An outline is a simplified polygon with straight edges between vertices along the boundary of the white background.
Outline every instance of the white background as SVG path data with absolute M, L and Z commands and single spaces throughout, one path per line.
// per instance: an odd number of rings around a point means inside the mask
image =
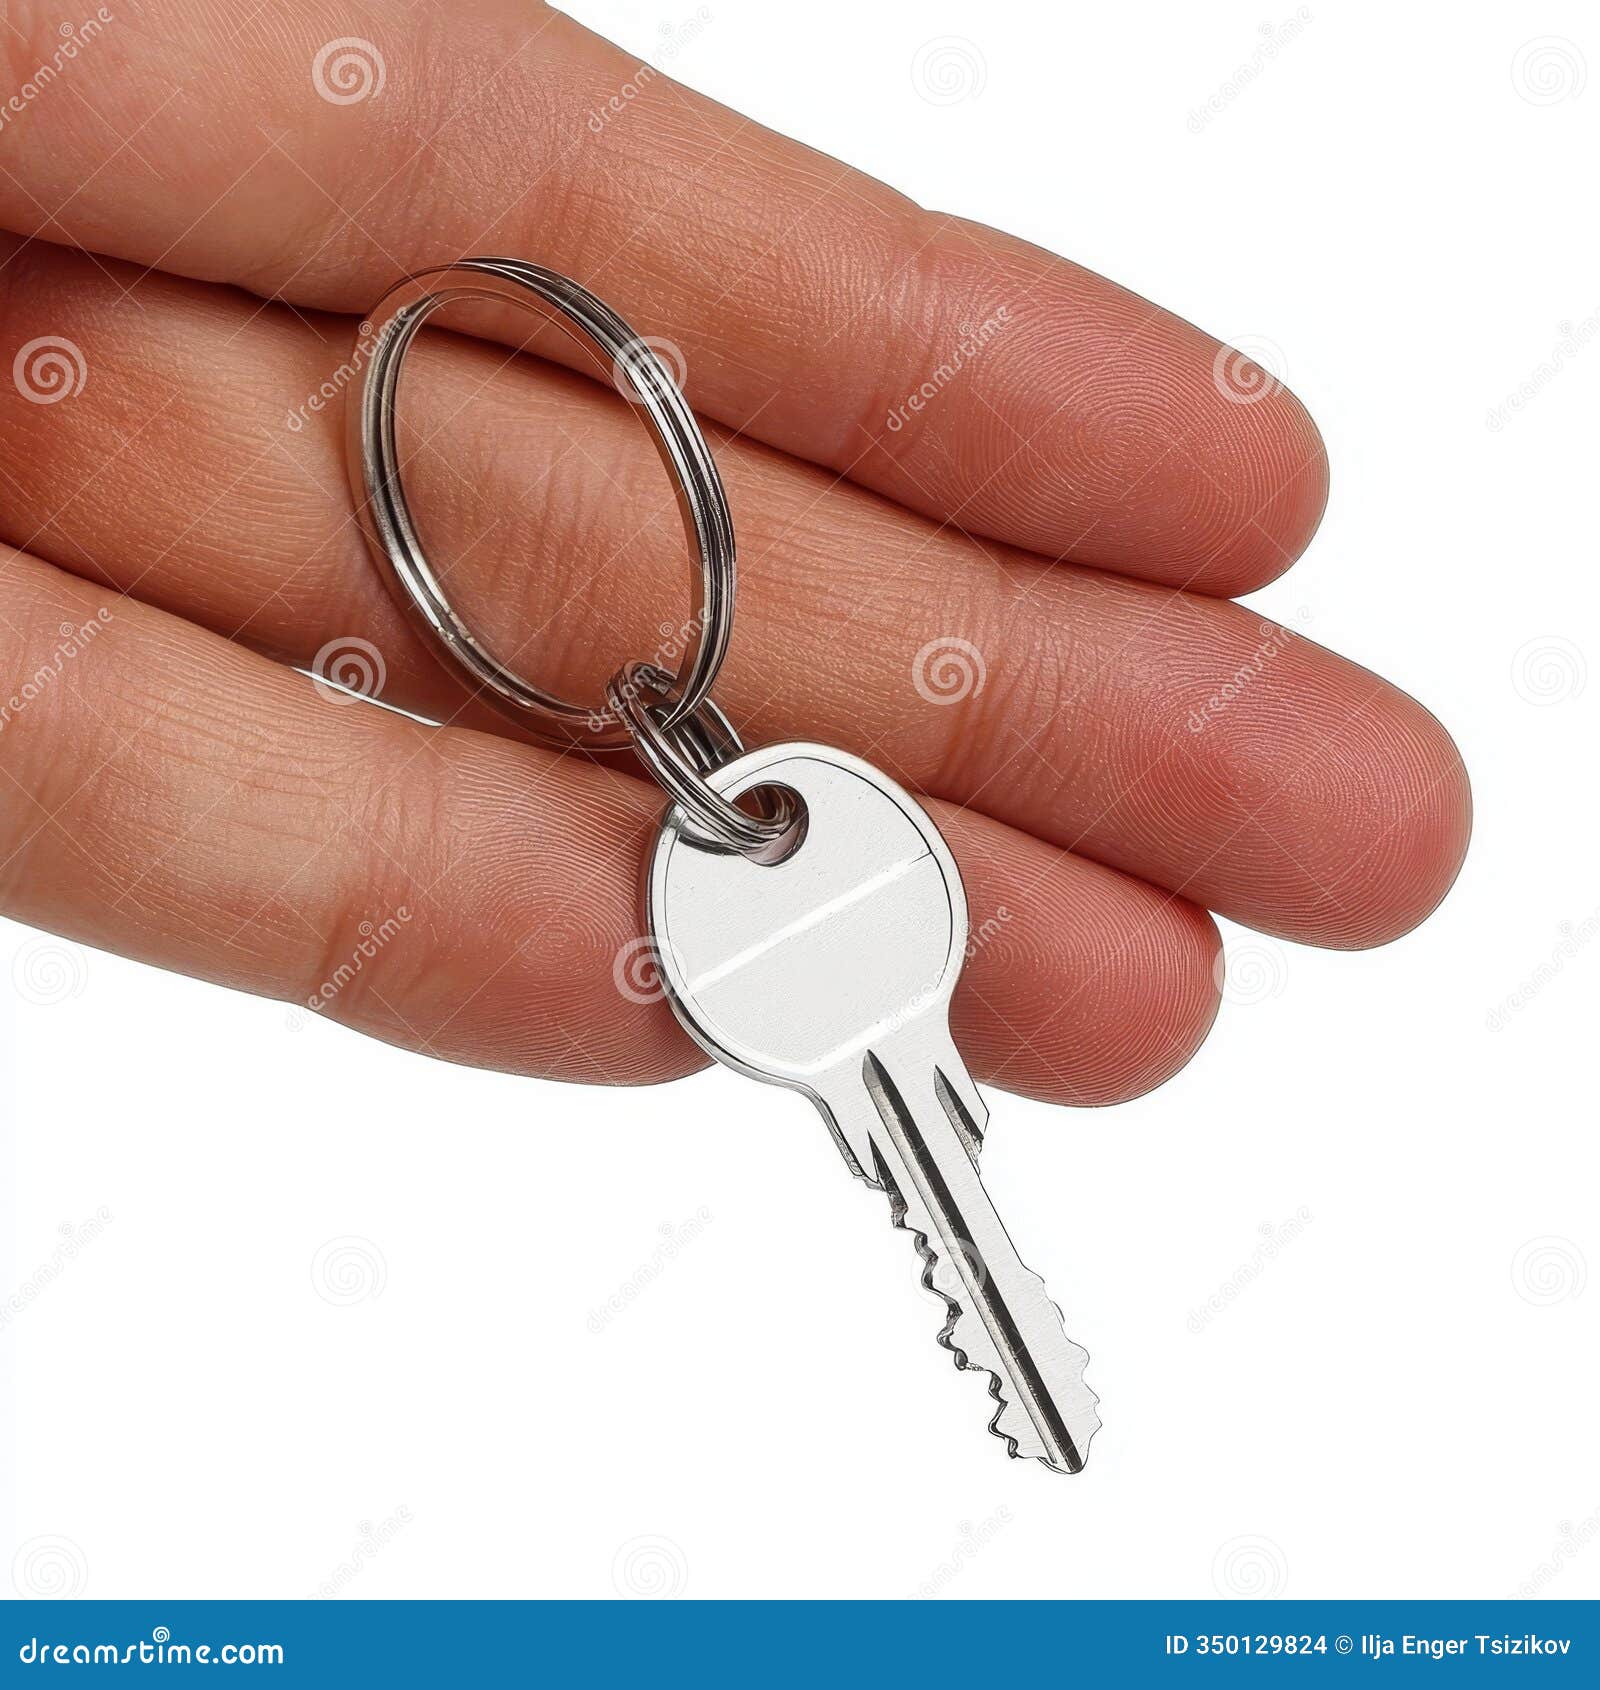
M 1089 1348 L 1106 1424 L 1082 1478 L 1056 1479 L 984 1435 L 984 1392 L 932 1342 L 940 1318 L 878 1196 L 852 1183 L 807 1104 L 718 1071 L 655 1092 L 589 1090 L 445 1068 L 288 1010 L 0 926 L 0 1032 L 14 1216 L 0 1287 L 23 1286 L 102 1208 L 112 1217 L 0 1332 L 16 1476 L 0 1531 L 20 1585 L 107 1596 L 348 1595 L 964 1595 L 1592 1595 L 1600 1590 L 1599 1283 L 1593 1047 L 1600 958 L 1596 849 L 1596 404 L 1600 397 L 1600 249 L 1594 213 L 1600 26 L 1581 5 L 1331 6 L 1270 5 L 710 4 L 708 19 L 670 61 L 674 76 L 948 210 L 993 222 L 1100 269 L 1274 365 L 1318 417 L 1333 458 L 1333 501 L 1308 558 L 1256 602 L 1421 697 L 1458 735 L 1476 786 L 1477 835 L 1456 892 L 1419 932 L 1377 953 L 1329 956 L 1229 929 L 1235 978 L 1210 1044 L 1178 1079 L 1134 1106 L 1078 1114 L 997 1095 L 985 1174 L 999 1207 Z M 591 2 L 578 15 L 646 57 L 694 7 Z

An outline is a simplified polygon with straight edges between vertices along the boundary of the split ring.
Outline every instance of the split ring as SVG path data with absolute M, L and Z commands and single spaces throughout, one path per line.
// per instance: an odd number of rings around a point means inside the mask
M 711 770 L 744 753 L 738 733 L 714 701 L 706 699 L 695 713 L 673 725 L 665 719 L 661 689 L 671 678 L 653 665 L 633 662 L 618 671 L 607 686 L 608 704 L 631 732 L 635 751 L 658 783 L 689 817 L 695 834 L 715 848 L 769 861 L 785 854 L 794 842 L 799 813 L 793 794 L 780 787 L 757 789 L 754 795 L 765 813 L 752 816 L 715 791 L 703 777 Z
M 426 319 L 446 304 L 470 299 L 519 306 L 563 330 L 615 372 L 616 381 L 636 399 L 675 489 L 691 554 L 694 612 L 686 626 L 683 660 L 656 700 L 660 730 L 671 731 L 703 709 L 731 638 L 735 588 L 735 549 L 731 516 L 719 474 L 698 423 L 669 371 L 620 316 L 580 284 L 542 267 L 508 258 L 473 258 L 415 275 L 391 290 L 366 321 L 357 354 L 368 359 L 357 403 L 350 407 L 347 429 L 348 472 L 363 531 L 396 598 L 425 639 L 484 688 L 489 701 L 546 742 L 597 748 L 626 745 L 633 734 L 614 708 L 574 703 L 552 694 L 493 655 L 451 604 L 420 543 L 402 485 L 395 429 L 398 382 L 405 355 Z

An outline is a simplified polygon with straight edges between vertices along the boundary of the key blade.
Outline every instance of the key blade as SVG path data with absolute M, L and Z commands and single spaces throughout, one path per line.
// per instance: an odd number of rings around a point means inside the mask
M 964 1368 L 988 1371 L 997 1407 L 989 1429 L 1007 1442 L 1011 1455 L 1037 1458 L 1059 1472 L 1080 1471 L 1099 1422 L 1096 1396 L 1083 1380 L 1088 1353 L 1065 1335 L 1062 1319 L 1041 1278 L 1023 1265 L 979 1178 L 974 1151 L 980 1136 L 975 1123 L 963 1120 L 962 1092 L 972 1085 L 947 1035 L 936 1060 L 924 1060 L 919 1052 L 903 1063 L 891 1053 L 867 1052 L 861 1079 L 875 1107 L 866 1125 L 877 1179 L 890 1191 L 895 1223 L 913 1233 L 924 1262 L 923 1283 L 943 1297 L 951 1313 L 939 1340 Z

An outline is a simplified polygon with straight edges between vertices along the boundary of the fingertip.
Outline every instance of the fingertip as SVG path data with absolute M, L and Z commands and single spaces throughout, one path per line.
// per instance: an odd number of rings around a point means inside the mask
M 953 1006 L 956 1036 L 977 1078 L 1053 1103 L 1090 1107 L 1121 1102 L 1148 1092 L 1180 1070 L 1203 1042 L 1217 1011 L 1220 938 L 1204 909 L 1119 872 L 963 814 L 953 832 L 968 884 L 973 936 L 968 974 Z
M 1089 1025 L 1089 1044 L 1099 1055 L 1075 1098 L 1052 1099 L 1096 1107 L 1128 1102 L 1160 1087 L 1184 1068 L 1200 1048 L 1214 1023 L 1220 1000 L 1221 937 L 1209 912 L 1184 900 L 1155 893 L 1160 902 L 1160 917 L 1134 926 L 1113 983 Z
M 1330 880 L 1321 943 L 1335 948 L 1366 949 L 1390 943 L 1414 930 L 1438 908 L 1459 875 L 1470 840 L 1472 821 L 1471 782 L 1458 747 L 1438 719 L 1413 697 L 1391 688 L 1382 704 L 1351 736 L 1350 755 L 1363 761 L 1367 770 L 1365 801 L 1346 828 L 1347 860 Z
M 1263 588 L 1290 568 L 1308 547 L 1322 520 L 1329 494 L 1329 468 L 1326 448 L 1312 417 L 1297 396 L 1260 365 L 1249 379 L 1230 376 L 1242 355 L 1228 347 L 1218 347 L 1211 378 L 1212 398 L 1196 402 L 1197 423 L 1190 450 L 1197 513 L 1193 534 L 1179 537 L 1177 557 L 1193 571 L 1182 584 L 1215 596 L 1234 597 Z M 1261 383 L 1234 394 L 1232 379 Z

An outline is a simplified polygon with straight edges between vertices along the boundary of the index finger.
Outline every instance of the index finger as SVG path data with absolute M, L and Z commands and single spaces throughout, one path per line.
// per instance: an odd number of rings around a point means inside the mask
M 1149 579 L 1230 595 L 1262 585 L 1295 559 L 1319 521 L 1326 493 L 1326 456 L 1305 409 L 1268 374 L 1181 319 L 1065 260 L 983 227 L 923 210 L 883 185 L 678 86 L 560 14 L 516 0 L 476 0 L 436 15 L 382 0 L 362 11 L 364 36 L 329 36 L 329 13 L 309 0 L 280 0 L 235 27 L 202 0 L 154 0 L 135 25 L 102 10 L 73 37 L 70 66 L 54 11 L 23 0 L 10 8 L 5 55 L 30 93 L 13 99 L 0 175 L 0 222 L 18 231 L 316 307 L 359 313 L 403 273 L 475 252 L 509 251 L 571 274 L 681 351 L 691 400 L 713 418 L 979 535 Z

